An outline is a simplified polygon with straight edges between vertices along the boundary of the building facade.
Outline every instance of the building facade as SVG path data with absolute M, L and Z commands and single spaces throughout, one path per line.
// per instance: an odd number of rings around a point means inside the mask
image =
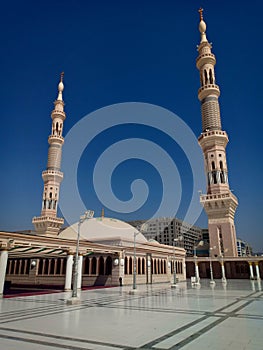
M 237 248 L 238 256 L 252 256 L 253 253 L 252 250 L 251 246 L 246 242 L 240 239 L 237 239 Z
M 200 201 L 208 215 L 208 223 L 210 246 L 215 247 L 215 254 L 227 256 L 237 256 L 237 251 L 236 236 L 234 218 L 236 209 L 238 204 L 238 200 L 229 188 L 228 175 L 228 171 L 226 155 L 226 148 L 228 141 L 228 135 L 222 128 L 221 123 L 220 108 L 218 100 L 220 93 L 219 87 L 216 83 L 215 74 L 215 69 L 216 59 L 211 50 L 213 46 L 208 41 L 206 35 L 206 24 L 203 19 L 203 10 L 200 8 L 200 17 L 199 30 L 201 35 L 201 39 L 198 48 L 198 56 L 196 61 L 196 65 L 200 73 L 200 87 L 198 91 L 198 98 L 201 102 L 202 122 L 202 132 L 198 139 L 204 155 L 205 173 L 207 180 L 207 195 L 201 194 Z
M 149 240 L 154 240 L 162 244 L 171 246 L 175 245 L 178 247 L 184 248 L 186 251 L 186 255 L 190 256 L 194 254 L 194 248 L 198 241 L 202 240 L 202 229 L 199 227 L 191 225 L 177 218 L 169 217 L 161 217 L 159 218 L 154 218 L 143 222 L 141 221 L 130 221 L 129 223 L 135 227 L 140 225 L 140 230 L 145 237 Z

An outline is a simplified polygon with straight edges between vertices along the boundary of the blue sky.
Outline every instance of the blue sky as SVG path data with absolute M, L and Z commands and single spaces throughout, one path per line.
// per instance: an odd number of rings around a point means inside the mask
M 48 145 L 47 138 L 50 133 L 51 121 L 50 116 L 57 93 L 57 85 L 60 72 L 65 70 L 65 88 L 64 95 L 67 117 L 64 126 L 64 136 L 79 121 L 90 113 L 106 106 L 127 102 L 147 103 L 165 108 L 180 117 L 192 130 L 196 137 L 201 133 L 201 117 L 197 91 L 199 87 L 199 73 L 195 66 L 196 48 L 200 38 L 198 30 L 199 17 L 198 8 L 202 5 L 207 26 L 207 37 L 213 44 L 213 52 L 217 57 L 216 80 L 221 89 L 220 104 L 223 129 L 227 131 L 230 140 L 227 151 L 230 186 L 240 201 L 236 216 L 237 235 L 251 243 L 255 251 L 263 250 L 262 227 L 262 157 L 261 153 L 262 105 L 262 27 L 261 23 L 263 6 L 260 1 L 253 0 L 244 6 L 236 6 L 235 2 L 223 1 L 182 2 L 170 1 L 105 1 L 67 1 L 23 2 L 15 1 L 2 5 L 1 34 L 1 138 L 1 195 L 0 230 L 18 230 L 31 228 L 31 218 L 40 214 L 43 184 L 41 174 L 46 166 Z M 193 190 L 193 176 L 188 159 L 177 143 L 161 131 L 146 125 L 118 125 L 99 134 L 87 145 L 78 165 L 78 189 L 86 207 L 94 210 L 98 216 L 103 206 L 107 216 L 114 216 L 124 220 L 145 219 L 153 216 L 158 207 L 163 191 L 162 177 L 150 163 L 144 160 L 130 158 L 118 165 L 112 175 L 112 189 L 117 198 L 123 201 L 131 200 L 131 184 L 134 179 L 142 178 L 148 183 L 149 197 L 141 208 L 129 213 L 123 213 L 112 210 L 102 203 L 93 187 L 93 172 L 97 159 L 110 145 L 122 140 L 140 138 L 154 142 L 166 151 L 175 162 L 181 181 L 182 191 L 180 192 L 178 178 L 174 190 L 175 197 L 182 196 L 177 214 L 181 219 L 185 216 Z M 205 227 L 207 223 L 206 216 L 202 214 L 196 224 Z M 196 171 L 204 177 L 202 162 Z

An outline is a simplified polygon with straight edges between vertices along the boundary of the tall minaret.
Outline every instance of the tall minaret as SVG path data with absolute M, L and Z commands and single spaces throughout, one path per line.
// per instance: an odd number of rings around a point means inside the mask
M 35 227 L 36 232 L 40 234 L 49 234 L 56 235 L 59 233 L 60 229 L 64 222 L 62 218 L 57 218 L 57 212 L 59 197 L 60 184 L 63 179 L 63 174 L 60 170 L 61 164 L 62 146 L 64 142 L 64 138 L 62 137 L 63 123 L 66 117 L 64 110 L 64 104 L 62 96 L 62 93 L 64 89 L 63 79 L 64 73 L 61 73 L 61 78 L 58 87 L 58 95 L 57 99 L 54 103 L 55 107 L 51 114 L 52 122 L 52 127 L 51 134 L 48 139 L 49 147 L 48 154 L 47 169 L 42 172 L 42 176 L 44 183 L 44 187 L 42 201 L 42 209 L 40 217 L 34 217 L 32 221 Z
M 213 248 L 212 255 L 237 256 L 236 236 L 234 220 L 235 213 L 238 203 L 238 201 L 229 188 L 227 163 L 226 158 L 226 146 L 228 142 L 228 136 L 226 132 L 222 130 L 221 126 L 220 109 L 218 99 L 220 92 L 219 86 L 215 83 L 215 74 L 214 67 L 216 63 L 215 55 L 211 51 L 212 45 L 208 41 L 206 37 L 206 25 L 203 19 L 203 9 L 199 9 L 200 17 L 199 30 L 201 34 L 201 40 L 198 49 L 199 54 L 196 61 L 196 65 L 200 73 L 200 82 L 201 86 L 198 91 L 198 97 L 201 103 L 202 121 L 202 132 L 198 140 L 204 155 L 205 171 L 207 179 L 207 195 L 201 195 L 200 201 L 204 208 L 208 216 L 208 227 L 209 231 L 210 247 Z

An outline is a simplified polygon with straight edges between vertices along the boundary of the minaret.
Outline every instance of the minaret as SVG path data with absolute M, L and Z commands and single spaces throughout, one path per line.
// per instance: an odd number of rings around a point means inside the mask
M 64 73 L 61 73 L 61 78 L 58 87 L 58 95 L 57 99 L 54 103 L 55 107 L 51 114 L 52 122 L 52 127 L 51 134 L 48 139 L 49 147 L 48 154 L 47 169 L 42 172 L 42 177 L 44 182 L 44 186 L 42 202 L 42 209 L 40 217 L 34 217 L 32 221 L 35 227 L 36 232 L 40 234 L 49 234 L 56 235 L 59 233 L 60 229 L 64 222 L 62 218 L 57 218 L 57 212 L 59 197 L 60 184 L 63 179 L 63 174 L 60 170 L 61 164 L 62 146 L 64 142 L 64 138 L 62 137 L 63 123 L 66 117 L 64 110 L 64 104 L 62 96 L 62 93 L 64 89 L 63 79 Z
M 203 19 L 203 9 L 199 9 L 200 17 L 199 30 L 201 34 L 201 40 L 198 49 L 199 54 L 196 61 L 196 65 L 200 73 L 200 82 L 201 86 L 198 91 L 198 97 L 201 103 L 202 121 L 202 132 L 198 140 L 204 155 L 205 171 L 207 179 L 207 195 L 201 195 L 200 200 L 208 216 L 208 224 L 210 245 L 213 249 L 212 255 L 225 256 L 237 256 L 236 236 L 234 220 L 235 213 L 238 203 L 238 201 L 229 188 L 227 163 L 226 158 L 226 146 L 228 142 L 228 136 L 226 132 L 222 130 L 221 125 L 220 109 L 218 100 L 220 93 L 219 85 L 216 85 L 214 68 L 216 63 L 215 55 L 211 52 L 212 46 L 208 41 L 206 37 L 206 24 Z

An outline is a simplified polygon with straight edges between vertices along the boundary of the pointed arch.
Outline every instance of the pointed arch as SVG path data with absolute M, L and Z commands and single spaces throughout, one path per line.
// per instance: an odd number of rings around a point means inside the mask
M 38 264 L 37 274 L 40 275 L 44 274 L 43 273 L 43 260 L 44 259 L 40 258 Z
M 103 256 L 100 256 L 99 261 L 99 275 L 103 275 L 105 274 L 104 267 L 104 260 Z
M 157 274 L 158 274 L 158 263 L 157 259 L 154 259 L 154 273 Z
M 213 69 L 209 69 L 209 83 L 212 84 L 214 83 L 213 75 L 212 70 Z
M 125 257 L 124 273 L 124 274 L 128 274 L 128 259 L 129 258 Z
M 96 275 L 97 271 L 97 261 L 96 257 L 93 257 L 91 261 L 91 274 L 92 274 Z
M 111 275 L 112 273 L 112 259 L 109 255 L 106 260 L 105 273 L 105 275 Z
M 54 275 L 55 271 L 55 260 L 53 257 L 50 261 L 50 266 L 49 275 Z
M 132 274 L 133 268 L 133 261 L 131 256 L 129 259 L 129 274 Z
M 142 258 L 142 274 L 145 274 L 145 258 Z
M 139 274 L 141 274 L 141 259 L 139 256 L 137 263 L 138 269 L 137 267 L 138 273 Z
M 43 274 L 47 275 L 49 270 L 49 259 L 44 259 L 43 261 L 44 265 L 44 269 Z
M 90 259 L 89 257 L 85 257 L 84 266 L 84 274 L 89 274 L 90 264 Z
M 204 71 L 204 75 L 205 85 L 207 85 L 208 81 L 208 75 L 206 69 Z
M 55 274 L 60 275 L 61 273 L 61 260 L 59 257 L 56 262 L 56 265 Z

